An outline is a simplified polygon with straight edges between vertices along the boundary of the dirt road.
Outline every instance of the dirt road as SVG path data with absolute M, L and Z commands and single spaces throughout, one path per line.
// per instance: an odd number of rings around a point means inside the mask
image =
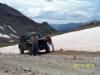
M 1 54 L 0 57 L 0 75 L 99 75 L 100 73 L 100 56 L 96 54 L 90 54 L 92 53 L 88 54 L 84 53 L 83 54 L 77 53 L 77 55 L 74 51 L 74 53 L 66 52 L 68 53 L 63 52 L 65 53 L 54 52 L 56 53 L 45 54 L 37 56 L 30 56 L 26 54 L 25 55 L 21 55 L 13 54 L 14 55 L 7 54 L 9 55 Z M 75 67 L 75 64 L 94 64 L 94 67 L 89 67 L 91 68 L 84 67 L 84 68 L 80 66 Z

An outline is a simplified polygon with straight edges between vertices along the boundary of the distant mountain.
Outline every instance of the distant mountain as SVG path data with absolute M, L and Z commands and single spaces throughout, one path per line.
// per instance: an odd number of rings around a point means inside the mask
M 82 22 L 78 23 L 74 23 L 62 24 L 49 24 L 58 31 L 61 32 L 65 32 L 73 29 L 74 28 L 81 27 L 79 26 L 86 24 L 84 23 L 80 23 Z
M 50 26 L 57 30 L 59 32 L 65 32 L 70 31 L 74 29 L 78 28 L 87 24 L 95 23 L 99 21 L 96 20 L 91 20 L 93 21 L 86 22 L 82 23 L 84 22 L 74 23 L 62 24 L 50 24 Z
M 80 30 L 92 28 L 100 26 L 100 21 L 96 22 L 98 21 L 93 21 L 93 22 L 83 25 L 79 27 L 73 29 L 68 32 L 79 31 Z
M 7 36 L 11 36 L 9 37 L 14 38 L 18 37 L 23 34 L 29 32 L 34 32 L 32 31 L 38 32 L 42 35 L 49 34 L 47 33 L 51 34 L 49 33 L 54 33 L 57 31 L 50 26 L 49 25 L 47 22 L 40 23 L 36 23 L 36 22 L 23 15 L 22 13 L 11 7 L 5 4 L 0 3 L 0 42 L 1 41 L 3 40 L 1 38 L 5 38 L 2 36 L 6 35 Z

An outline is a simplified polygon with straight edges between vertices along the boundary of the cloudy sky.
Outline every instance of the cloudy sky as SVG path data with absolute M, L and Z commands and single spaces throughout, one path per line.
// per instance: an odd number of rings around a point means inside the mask
M 4 3 L 10 5 L 10 6 L 15 8 L 20 11 L 25 15 L 29 17 L 38 22 L 48 21 L 47 22 L 49 23 L 56 24 L 60 23 L 58 24 L 63 24 L 71 22 L 85 22 L 93 20 L 99 20 L 100 18 L 100 10 L 99 6 L 100 4 L 100 0 L 0 0 L 0 3 Z

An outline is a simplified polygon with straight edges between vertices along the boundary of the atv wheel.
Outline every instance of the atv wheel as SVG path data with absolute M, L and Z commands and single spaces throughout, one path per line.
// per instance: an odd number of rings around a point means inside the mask
M 45 49 L 46 51 L 46 53 L 50 53 L 50 47 L 47 45 Z
M 24 54 L 24 49 L 21 48 L 20 50 L 20 54 Z
M 32 47 L 29 47 L 29 55 L 32 55 Z

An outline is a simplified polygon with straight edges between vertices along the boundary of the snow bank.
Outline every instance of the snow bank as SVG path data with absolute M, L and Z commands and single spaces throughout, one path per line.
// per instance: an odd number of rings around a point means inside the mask
M 97 28 L 93 28 L 79 31 L 68 33 L 52 37 L 53 42 L 55 47 L 55 50 L 58 50 L 62 48 L 63 50 L 68 51 L 66 50 L 81 51 L 92 51 L 92 52 L 96 51 L 100 51 L 100 27 L 95 27 Z M 18 45 L 13 45 L 15 46 L 11 46 L 0 48 L 0 53 L 5 54 L 19 54 L 19 52 Z
M 0 53 L 3 54 L 19 54 L 19 52 L 18 45 L 13 45 L 15 46 L 11 46 L 0 48 Z
M 79 31 L 68 33 L 67 33 L 60 35 L 52 37 L 53 42 L 56 50 L 59 50 L 61 48 L 65 50 L 69 50 L 82 51 L 100 51 L 100 27 L 94 27 L 96 28 L 87 29 Z

